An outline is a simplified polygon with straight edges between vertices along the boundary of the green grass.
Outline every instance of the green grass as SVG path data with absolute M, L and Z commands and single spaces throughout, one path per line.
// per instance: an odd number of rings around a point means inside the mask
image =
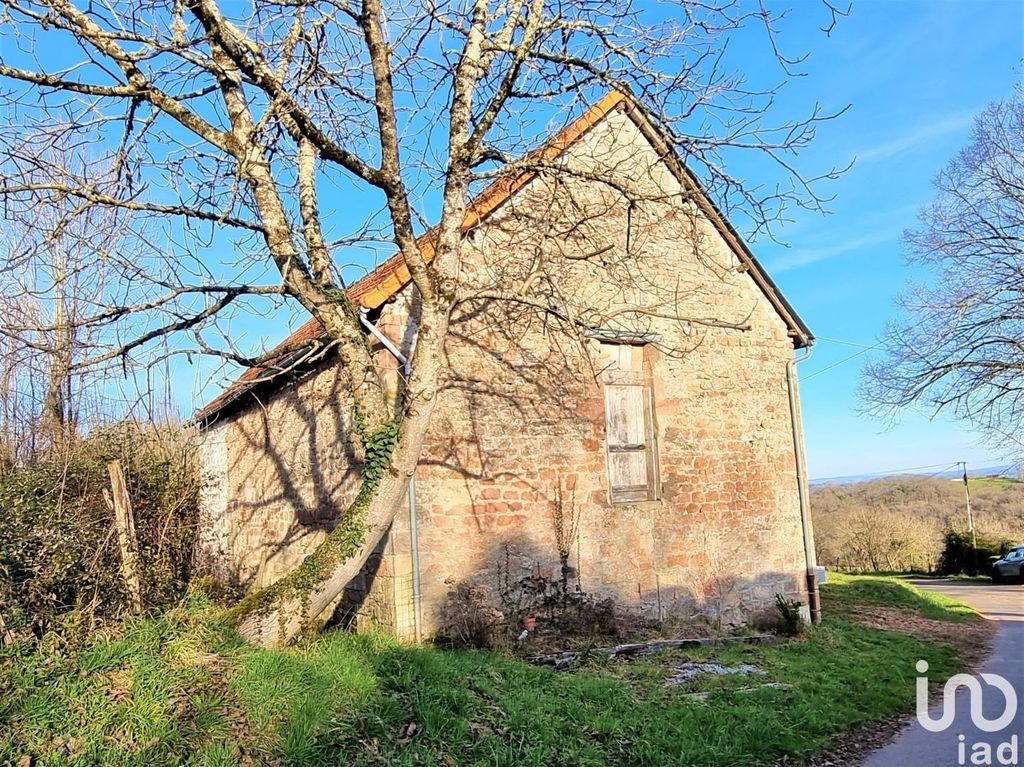
M 382 637 L 332 632 L 285 652 L 252 649 L 210 618 L 214 613 L 199 600 L 162 618 L 136 622 L 119 636 L 97 637 L 76 652 L 50 641 L 0 652 L 0 765 L 31 755 L 36 765 L 245 765 L 428 764 L 446 765 L 649 764 L 753 765 L 813 752 L 852 725 L 882 718 L 912 707 L 916 660 L 927 659 L 936 677 L 956 671 L 961 665 L 954 648 L 917 637 L 860 627 L 846 619 L 859 603 L 894 606 L 958 623 L 977 617 L 968 609 L 894 579 L 832 576 L 822 595 L 828 619 L 806 637 L 769 646 L 736 646 L 626 661 L 592 660 L 574 672 L 557 672 L 491 653 L 408 647 Z M 662 685 L 674 662 L 684 659 L 753 663 L 767 672 L 764 676 L 703 679 L 675 689 Z M 791 685 L 789 690 L 736 691 L 770 681 Z M 685 697 L 696 690 L 714 693 L 704 702 Z
M 1003 488 L 1021 484 L 1021 480 L 1015 478 L 996 476 L 989 476 L 985 477 L 969 477 L 969 484 L 970 488 L 975 489 Z
M 989 574 L 981 575 L 971 575 L 960 573 L 943 576 L 939 579 L 945 580 L 963 582 L 975 582 L 992 583 L 992 579 Z
M 837 616 L 847 616 L 859 605 L 871 605 L 911 610 L 925 617 L 952 622 L 959 622 L 980 619 L 979 613 L 963 603 L 939 593 L 919 589 L 903 578 L 883 576 L 856 576 L 830 572 L 826 583 L 820 588 L 827 612 Z

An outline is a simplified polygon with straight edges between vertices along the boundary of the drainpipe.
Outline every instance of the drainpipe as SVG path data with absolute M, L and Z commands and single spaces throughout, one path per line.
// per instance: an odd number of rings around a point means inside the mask
M 414 633 L 416 644 L 422 642 L 422 618 L 420 573 L 418 535 L 418 521 L 416 499 L 415 469 L 408 482 L 408 496 L 412 577 L 414 616 Z M 395 358 L 402 366 L 403 373 L 407 380 L 411 372 L 411 361 L 399 350 L 396 345 L 369 320 L 365 309 L 360 309 L 360 322 Z
M 807 478 L 802 421 L 799 399 L 798 377 L 796 371 L 796 365 L 811 356 L 811 349 L 808 345 L 801 356 L 795 356 L 787 362 L 786 368 L 791 424 L 793 439 L 799 503 L 806 571 L 806 582 L 811 623 L 816 624 L 821 622 L 821 610 L 815 549 L 810 516 Z

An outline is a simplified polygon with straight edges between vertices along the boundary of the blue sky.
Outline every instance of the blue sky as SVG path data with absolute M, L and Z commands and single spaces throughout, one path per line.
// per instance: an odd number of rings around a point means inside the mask
M 967 141 L 974 115 L 991 102 L 1009 96 L 1020 77 L 1024 31 L 1024 4 L 1014 0 L 934 1 L 861 0 L 828 38 L 817 30 L 820 15 L 801 12 L 811 4 L 798 3 L 786 36 L 793 47 L 803 44 L 811 55 L 802 68 L 807 74 L 788 85 L 786 99 L 797 107 L 819 100 L 826 109 L 852 105 L 840 119 L 823 127 L 801 163 L 808 167 L 842 164 L 856 157 L 855 166 L 827 189 L 836 198 L 828 205 L 831 215 L 798 214 L 777 232 L 786 247 L 762 240 L 753 249 L 819 339 L 809 360 L 800 366 L 809 470 L 812 478 L 880 472 L 965 461 L 979 468 L 1009 462 L 997 451 L 983 447 L 970 427 L 942 418 L 930 421 L 924 414 L 907 413 L 895 428 L 858 413 L 857 385 L 861 369 L 886 321 L 896 316 L 893 298 L 912 275 L 901 248 L 902 230 L 915 225 L 917 210 L 932 196 L 931 179 Z

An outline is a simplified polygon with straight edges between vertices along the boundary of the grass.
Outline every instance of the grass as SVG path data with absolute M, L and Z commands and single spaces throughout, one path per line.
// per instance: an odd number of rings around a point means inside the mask
M 903 578 L 886 576 L 856 576 L 829 572 L 828 581 L 821 589 L 825 607 L 833 616 L 848 617 L 859 607 L 865 605 L 905 609 L 924 617 L 951 622 L 973 621 L 980 618 L 980 614 L 972 608 L 956 600 L 936 592 L 920 590 Z
M 1005 488 L 1021 484 L 1021 480 L 1014 478 L 998 476 L 987 476 L 985 477 L 969 477 L 969 486 L 974 489 Z
M 961 573 L 944 576 L 941 576 L 941 579 L 945 580 L 965 582 L 980 582 L 992 584 L 992 576 L 988 574 L 980 575 L 972 575 Z
M 211 619 L 213 612 L 200 598 L 164 617 L 135 622 L 117 636 L 97 637 L 76 651 L 48 639 L 33 647 L 11 648 L 0 653 L 0 763 L 15 763 L 29 756 L 33 765 L 242 765 L 431 764 L 442 765 L 651 764 L 752 765 L 813 753 L 852 725 L 881 719 L 912 706 L 916 660 L 927 659 L 936 677 L 957 671 L 962 665 L 954 647 L 924 638 L 863 627 L 850 620 L 858 605 L 892 606 L 953 623 L 974 620 L 978 615 L 959 604 L 894 579 L 832 575 L 822 594 L 828 619 L 805 637 L 768 646 L 736 646 L 686 653 L 685 659 L 756 664 L 764 676 L 705 678 L 674 689 L 662 684 L 681 654 L 626 661 L 592 660 L 574 672 L 557 672 L 491 653 L 408 647 L 379 636 L 331 632 L 285 652 L 252 649 Z M 791 689 L 736 690 L 770 681 L 789 685 Z M 713 692 L 705 702 L 686 697 L 697 690 Z

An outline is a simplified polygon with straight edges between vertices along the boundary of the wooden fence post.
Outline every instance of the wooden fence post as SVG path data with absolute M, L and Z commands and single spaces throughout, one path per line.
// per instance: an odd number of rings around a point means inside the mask
M 0 647 L 6 647 L 12 644 L 15 640 L 14 636 L 7 627 L 2 615 L 0 613 Z
M 127 488 L 123 469 L 120 460 L 114 460 L 107 465 L 111 486 L 111 494 L 104 489 L 105 499 L 114 516 L 122 562 L 121 571 L 126 584 L 132 609 L 136 612 L 142 611 L 142 603 L 138 549 L 131 503 Z

